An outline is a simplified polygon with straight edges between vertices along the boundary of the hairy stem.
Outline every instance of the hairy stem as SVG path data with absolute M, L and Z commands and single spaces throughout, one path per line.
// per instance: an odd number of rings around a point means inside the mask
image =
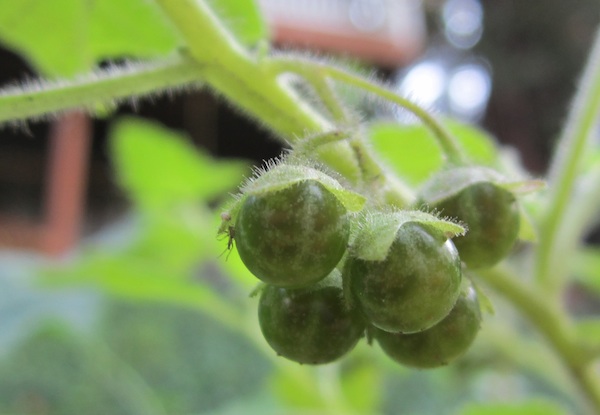
M 179 31 L 185 40 L 190 54 L 203 68 L 203 78 L 219 93 L 236 103 L 237 107 L 250 114 L 290 141 L 309 133 L 323 132 L 331 128 L 328 122 L 307 105 L 287 86 L 265 72 L 259 61 L 247 53 L 221 24 L 218 19 L 204 2 L 193 0 L 157 0 L 157 2 Z
M 270 64 L 276 70 L 282 72 L 291 72 L 299 74 L 309 79 L 315 77 L 315 72 L 320 73 L 332 79 L 349 84 L 376 95 L 409 111 L 421 120 L 433 133 L 449 162 L 456 165 L 464 165 L 470 163 L 467 157 L 463 152 L 456 139 L 435 117 L 415 103 L 376 83 L 342 69 L 314 61 L 292 57 L 282 57 L 271 60 Z
M 133 63 L 92 73 L 73 80 L 55 81 L 33 81 L 23 86 L 7 88 L 0 92 L 0 122 L 14 122 L 74 109 L 85 108 L 93 112 L 103 105 L 111 106 L 122 100 L 156 93 L 162 90 L 176 89 L 189 84 L 201 85 L 200 68 L 193 60 L 182 58 L 175 58 L 153 63 Z
M 555 157 L 551 164 L 549 175 L 549 187 L 551 191 L 547 205 L 549 209 L 541 225 L 536 264 L 536 280 L 549 289 L 555 291 L 560 288 L 563 275 L 554 275 L 554 262 L 564 257 L 564 253 L 557 252 L 557 242 L 563 221 L 568 220 L 565 215 L 567 211 L 576 178 L 577 178 L 588 139 L 595 132 L 600 112 L 600 32 L 598 32 L 574 102 L 556 149 L 554 153 Z

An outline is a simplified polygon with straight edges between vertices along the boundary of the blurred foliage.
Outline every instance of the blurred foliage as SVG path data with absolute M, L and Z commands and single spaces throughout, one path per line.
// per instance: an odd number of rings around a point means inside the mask
M 236 251 L 226 252 L 227 240 L 216 240 L 220 202 L 250 173 L 246 162 L 216 160 L 194 147 L 181 135 L 154 123 L 124 118 L 112 127 L 110 152 L 117 180 L 131 199 L 132 212 L 126 223 L 132 231 L 119 240 L 85 245 L 71 263 L 54 268 L 43 282 L 53 287 L 76 284 L 91 284 L 109 295 L 98 324 L 85 334 L 57 321 L 46 323 L 0 357 L 0 413 L 64 415 L 87 414 L 293 414 L 487 415 L 568 414 L 561 405 L 575 412 L 568 377 L 539 338 L 526 336 L 532 329 L 503 308 L 496 316 L 486 316 L 485 328 L 469 354 L 454 366 L 431 372 L 409 371 L 393 364 L 364 343 L 340 363 L 321 368 L 303 367 L 276 357 L 257 334 L 255 299 L 247 298 L 256 281 L 242 265 Z M 50 76 L 67 76 L 86 71 L 105 58 L 142 58 L 168 55 L 180 45 L 177 36 L 152 2 L 141 0 L 68 0 L 19 2 L 0 0 L 0 40 L 29 60 L 39 71 Z M 416 186 L 442 164 L 442 154 L 424 127 L 375 124 L 370 131 L 375 147 L 392 169 Z M 246 46 L 257 46 L 269 36 L 254 2 L 246 0 L 210 0 L 215 10 Z M 461 138 L 461 143 L 475 160 L 510 173 L 514 166 L 490 136 L 474 127 L 448 121 L 446 126 Z M 521 90 L 520 82 L 538 92 L 542 81 L 533 69 L 546 65 L 549 56 L 530 56 L 527 44 L 515 55 L 512 46 L 491 56 L 494 68 L 527 57 L 516 83 L 511 74 L 496 81 Z M 590 289 L 599 291 L 598 252 L 589 250 L 576 260 L 578 276 Z M 582 321 L 580 330 L 589 337 L 589 348 L 598 348 L 598 320 Z M 513 24 L 521 28 L 514 36 L 530 29 L 526 14 L 517 14 Z M 541 2 L 519 2 L 533 14 L 541 14 Z M 572 79 L 545 73 L 546 79 L 559 79 L 563 89 Z M 554 401 L 530 400 L 531 396 L 554 397 Z M 518 94 L 507 95 L 504 100 L 519 102 Z M 498 2 L 500 10 L 508 14 L 506 2 Z M 517 398 L 522 402 L 507 404 L 501 401 Z M 501 30 L 492 22 L 491 30 Z
M 0 413 L 47 414 L 65 415 L 70 414 L 183 414 L 205 412 L 251 396 L 261 389 L 270 369 L 268 361 L 240 334 L 227 330 L 204 315 L 181 307 L 161 306 L 149 303 L 133 303 L 110 301 L 107 306 L 98 328 L 90 336 L 84 336 L 57 322 L 49 323 L 39 328 L 0 361 Z
M 115 244 L 112 240 L 90 244 L 68 265 L 52 269 L 45 283 L 54 286 L 89 283 L 111 295 L 134 302 L 110 301 L 100 324 L 90 336 L 79 337 L 65 329 L 43 329 L 7 356 L 7 362 L 25 362 L 40 349 L 66 351 L 61 356 L 38 354 L 23 374 L 28 379 L 14 377 L 0 388 L 12 397 L 9 410 L 43 401 L 48 414 L 89 413 L 84 400 L 73 403 L 69 388 L 46 394 L 45 376 L 83 382 L 105 403 L 115 413 L 234 413 L 244 407 L 244 413 L 280 413 L 289 409 L 299 414 L 411 414 L 460 415 L 464 403 L 494 399 L 494 393 L 479 391 L 475 378 L 499 367 L 524 370 L 517 379 L 524 394 L 552 395 L 563 387 L 564 374 L 550 363 L 536 341 L 529 343 L 503 324 L 504 319 L 487 317 L 484 331 L 469 354 L 458 365 L 430 372 L 410 371 L 399 367 L 364 343 L 339 363 L 322 367 L 301 366 L 276 357 L 259 335 L 256 320 L 256 299 L 247 298 L 257 280 L 243 266 L 236 251 L 224 252 L 228 241 L 215 238 L 219 220 L 216 202 L 225 191 L 234 188 L 248 168 L 244 163 L 213 160 L 187 143 L 184 137 L 158 125 L 138 119 L 122 119 L 112 130 L 110 150 L 118 180 L 131 198 L 134 215 L 127 221 L 130 231 Z M 465 132 L 462 143 L 469 152 L 491 163 L 498 149 L 491 138 L 478 130 L 448 121 L 451 128 Z M 399 133 L 398 126 L 373 126 L 377 146 Z M 391 159 L 390 166 L 406 169 L 406 174 L 419 179 L 418 169 Z M 102 389 L 107 375 L 126 398 L 115 399 L 113 390 Z M 494 414 L 495 407 L 480 406 L 468 408 L 471 414 Z M 413 148 L 412 158 L 421 158 L 430 154 L 427 146 Z M 36 395 L 27 395 L 29 389 L 42 390 Z M 64 359 L 76 359 L 76 363 L 57 363 Z M 514 383 L 511 376 L 497 384 Z M 411 140 L 402 130 L 399 139 Z M 556 383 L 545 384 L 545 378 L 554 379 Z M 24 413 L 40 413 L 28 407 Z M 29 373 L 46 372 L 37 378 Z M 502 316 L 511 314 L 502 308 Z
M 430 130 L 422 124 L 403 124 L 391 123 L 375 123 L 370 126 L 370 137 L 375 148 L 383 159 L 391 166 L 398 175 L 408 181 L 411 185 L 418 186 L 430 177 L 431 173 L 440 169 L 443 165 L 445 158 L 439 145 Z M 458 138 L 466 153 L 476 162 L 482 165 L 498 167 L 495 163 L 499 156 L 496 140 L 487 133 L 475 126 L 462 123 L 456 120 L 448 119 L 445 124 L 448 129 Z

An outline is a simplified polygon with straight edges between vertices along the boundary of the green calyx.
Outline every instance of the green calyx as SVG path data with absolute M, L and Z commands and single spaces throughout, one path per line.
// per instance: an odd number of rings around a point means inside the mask
M 260 174 L 257 178 L 249 180 L 242 188 L 243 197 L 247 195 L 258 195 L 270 192 L 281 190 L 300 182 L 312 180 L 320 184 L 334 195 L 344 206 L 349 212 L 356 212 L 361 210 L 366 202 L 366 198 L 358 193 L 349 190 L 345 188 L 335 179 L 323 172 L 314 168 L 301 165 L 291 164 L 282 164 L 270 163 L 273 167 L 266 171 Z
M 364 215 L 358 232 L 355 238 L 351 248 L 352 255 L 357 258 L 368 261 L 380 261 L 385 260 L 400 228 L 406 224 L 412 222 L 428 226 L 441 232 L 448 238 L 464 234 L 467 230 L 463 225 L 451 220 L 443 219 L 432 214 L 420 211 L 391 211 L 387 212 L 369 212 Z

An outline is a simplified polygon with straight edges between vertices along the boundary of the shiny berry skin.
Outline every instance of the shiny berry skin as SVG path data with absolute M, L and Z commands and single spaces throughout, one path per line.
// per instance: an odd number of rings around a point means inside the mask
M 257 278 L 269 284 L 290 288 L 306 286 L 324 278 L 333 270 L 342 257 L 347 247 L 350 227 L 347 211 L 340 201 L 320 183 L 314 180 L 305 180 L 279 190 L 248 195 L 243 202 L 235 222 L 235 242 L 240 256 L 245 265 Z
M 258 310 L 260 327 L 266 341 L 277 354 L 296 362 L 304 364 L 323 364 L 335 361 L 351 350 L 362 336 L 365 328 L 364 321 L 358 312 L 349 308 L 344 299 L 341 286 L 320 283 L 309 288 L 291 289 L 266 286 L 261 293 Z
M 447 316 L 454 305 L 459 293 L 462 274 L 458 253 L 451 240 L 447 239 L 443 233 L 435 228 L 409 221 L 400 227 L 384 261 L 369 261 L 349 256 L 344 268 L 344 277 L 347 281 L 353 299 L 369 323 L 385 331 L 409 333 L 418 332 L 429 328 Z
M 470 268 L 482 268 L 491 267 L 508 255 L 517 240 L 520 224 L 520 213 L 515 196 L 510 192 L 490 182 L 477 182 L 462 190 L 457 194 L 433 206 L 445 216 L 456 218 L 467 225 L 469 231 L 463 236 L 456 237 L 454 241 L 462 260 Z
M 473 287 L 469 286 L 462 292 L 450 314 L 440 322 L 429 329 L 419 333 L 407 334 L 396 334 L 374 329 L 373 335 L 385 353 L 391 358 L 401 364 L 417 368 L 433 368 L 445 365 L 461 355 L 470 347 L 480 329 L 481 315 L 476 293 Z
M 490 169 L 481 167 L 457 167 L 440 172 L 427 182 L 421 190 L 419 205 L 425 205 L 435 210 L 445 217 L 453 218 L 465 224 L 469 230 L 466 234 L 455 238 L 454 242 L 464 263 L 470 268 L 476 269 L 491 267 L 508 255 L 512 249 L 518 237 L 520 226 L 520 210 L 515 195 L 501 185 L 507 180 L 498 173 Z

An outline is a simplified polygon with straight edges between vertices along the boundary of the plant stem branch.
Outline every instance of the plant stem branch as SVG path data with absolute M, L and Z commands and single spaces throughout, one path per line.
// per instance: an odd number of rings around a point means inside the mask
M 309 60 L 296 57 L 280 57 L 270 61 L 272 68 L 277 71 L 284 72 L 291 72 L 308 77 L 315 77 L 315 72 L 320 73 L 332 79 L 349 84 L 376 95 L 409 111 L 421 120 L 433 133 L 449 162 L 456 165 L 462 165 L 469 164 L 469 160 L 459 145 L 456 139 L 435 117 L 415 103 L 398 95 L 385 87 L 342 69 Z
M 582 392 L 587 398 L 595 413 L 600 413 L 600 384 L 591 372 L 590 363 L 593 358 L 587 351 L 582 349 L 577 339 L 576 333 L 564 313 L 557 308 L 554 301 L 546 296 L 541 292 L 530 287 L 511 275 L 509 271 L 500 267 L 496 267 L 478 273 L 489 286 L 509 300 L 523 316 L 525 316 L 544 337 L 568 369 Z
M 307 71 L 303 73 L 303 77 L 310 83 L 330 113 L 334 121 L 338 123 L 345 123 L 348 119 L 348 115 L 329 82 L 322 71 Z
M 159 5 L 177 28 L 186 42 L 189 54 L 203 67 L 203 79 L 218 92 L 236 104 L 236 106 L 259 120 L 291 142 L 309 133 L 323 132 L 331 129 L 331 125 L 302 100 L 284 83 L 278 81 L 276 77 L 266 72 L 260 62 L 247 53 L 223 26 L 205 2 L 194 0 L 156 0 Z
M 562 222 L 567 219 L 564 215 L 567 211 L 574 185 L 581 166 L 581 161 L 585 153 L 586 145 L 591 134 L 595 132 L 600 112 L 600 30 L 596 36 L 594 44 L 564 129 L 559 140 L 558 145 L 554 153 L 555 157 L 551 164 L 549 175 L 549 186 L 551 190 L 547 205 L 549 209 L 540 227 L 540 242 L 537 250 L 536 269 L 536 280 L 545 287 L 555 291 L 561 286 L 560 281 L 565 276 L 553 274 L 553 263 L 563 257 L 563 253 L 559 255 L 556 249 Z
M 150 63 L 133 63 L 92 73 L 73 80 L 49 81 L 34 81 L 22 87 L 7 88 L 0 92 L 0 122 L 9 121 L 13 123 L 19 121 L 78 108 L 85 108 L 94 113 L 102 105 L 114 106 L 118 102 L 129 98 L 152 94 L 165 90 L 180 88 L 189 84 L 202 85 L 199 67 L 192 59 L 173 58 L 165 61 Z

